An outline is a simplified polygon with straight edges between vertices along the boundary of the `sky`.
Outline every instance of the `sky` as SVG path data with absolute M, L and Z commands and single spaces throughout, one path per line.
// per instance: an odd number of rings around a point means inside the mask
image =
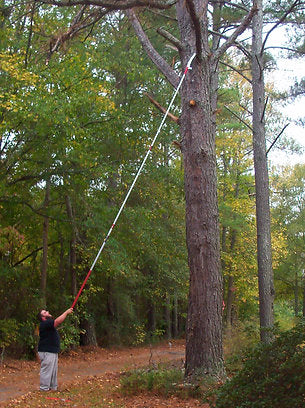
M 301 145 L 304 150 L 301 155 L 296 155 L 286 154 L 276 149 L 270 152 L 270 159 L 273 165 L 281 165 L 301 163 L 305 163 L 305 132 L 305 128 L 295 123 L 298 119 L 305 118 L 305 95 L 294 100 L 290 100 L 283 105 L 278 107 L 286 119 L 284 123 L 289 123 L 289 125 L 285 131 L 285 136 L 293 139 Z M 287 91 L 295 82 L 295 80 L 299 80 L 305 76 L 305 57 L 302 58 L 290 59 L 279 57 L 279 51 L 273 52 L 273 53 L 277 60 L 277 69 L 273 72 L 267 75 L 266 79 L 273 82 L 276 89 L 280 91 Z M 267 46 L 277 46 L 285 44 L 285 32 L 278 28 L 270 37 Z

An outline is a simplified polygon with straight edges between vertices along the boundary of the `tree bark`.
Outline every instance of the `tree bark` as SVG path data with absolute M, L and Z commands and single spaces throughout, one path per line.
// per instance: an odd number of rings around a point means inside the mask
M 174 294 L 173 304 L 173 308 L 172 315 L 173 315 L 172 320 L 172 329 L 173 337 L 175 338 L 177 337 L 179 332 L 178 325 L 178 303 L 177 294 Z
M 81 332 L 80 339 L 80 344 L 84 346 L 90 346 L 95 347 L 98 345 L 96 336 L 95 325 L 93 320 L 89 318 L 87 319 L 83 319 L 80 325 L 81 329 L 85 332 Z
M 166 338 L 167 340 L 171 340 L 172 338 L 172 331 L 171 312 L 171 306 L 170 297 L 168 294 L 166 297 L 165 313 L 166 327 Z
M 183 49 L 180 54 L 183 66 L 187 64 L 187 59 L 195 49 L 201 46 L 201 61 L 198 57 L 193 63 L 192 70 L 186 79 L 181 91 L 181 98 L 182 112 L 180 119 L 180 128 L 182 139 L 182 148 L 184 164 L 184 178 L 186 202 L 186 235 L 190 273 L 190 281 L 186 339 L 186 377 L 197 373 L 223 376 L 222 323 L 222 279 L 220 271 L 220 255 L 216 177 L 215 138 L 210 85 L 211 77 L 211 71 L 208 40 L 207 1 L 194 1 L 197 15 L 201 15 L 201 43 L 198 45 L 198 37 L 190 14 L 185 12 L 185 0 L 178 0 L 177 5 L 177 15 Z M 194 106 L 189 106 L 190 99 L 196 102 Z
M 253 5 L 257 7 L 257 12 L 253 18 L 252 45 L 252 78 L 253 100 L 253 141 L 254 161 L 255 177 L 256 199 L 257 243 L 258 280 L 259 288 L 259 301 L 260 329 L 261 341 L 268 342 L 272 339 L 272 332 L 269 330 L 273 328 L 274 322 L 273 310 L 274 294 L 271 247 L 270 211 L 269 196 L 269 187 L 268 166 L 266 154 L 265 125 L 265 97 L 264 74 L 264 63 L 262 43 L 263 15 L 262 0 L 254 0 Z

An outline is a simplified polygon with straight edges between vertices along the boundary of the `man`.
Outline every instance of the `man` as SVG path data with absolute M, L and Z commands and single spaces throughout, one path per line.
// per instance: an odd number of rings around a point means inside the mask
M 59 335 L 56 329 L 66 318 L 69 314 L 73 312 L 73 308 L 69 308 L 61 315 L 54 320 L 49 311 L 42 309 L 38 314 L 38 320 L 40 321 L 39 330 L 39 336 L 38 353 L 41 361 L 40 378 L 40 390 L 44 391 L 57 390 L 57 380 L 58 358 L 58 354 L 60 350 L 60 340 Z

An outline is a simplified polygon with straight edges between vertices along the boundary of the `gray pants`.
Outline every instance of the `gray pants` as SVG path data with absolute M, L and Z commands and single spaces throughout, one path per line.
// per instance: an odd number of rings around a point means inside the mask
M 38 352 L 39 357 L 41 361 L 40 376 L 40 390 L 47 391 L 51 389 L 56 390 L 58 385 L 57 382 L 58 360 L 58 353 L 42 352 Z

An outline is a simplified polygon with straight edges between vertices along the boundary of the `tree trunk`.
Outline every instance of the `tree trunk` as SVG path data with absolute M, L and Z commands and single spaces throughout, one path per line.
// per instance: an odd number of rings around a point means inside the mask
M 190 273 L 190 281 L 186 339 L 186 377 L 196 373 L 224 376 L 222 338 L 222 279 L 220 271 L 220 255 L 216 177 L 215 136 L 210 90 L 210 73 L 208 37 L 207 5 L 200 7 L 203 14 L 201 27 L 202 31 L 202 52 L 201 61 L 197 58 L 193 64 L 192 70 L 186 78 L 181 94 L 182 113 L 180 119 L 183 158 L 184 162 L 186 207 L 186 235 Z M 196 47 L 196 34 L 190 14 L 185 13 L 185 0 L 178 0 L 177 5 L 177 15 L 183 47 L 181 54 L 182 65 L 186 66 L 187 58 Z M 190 100 L 194 100 L 196 105 L 190 106 Z M 195 2 L 199 11 L 199 0 Z
M 228 288 L 226 304 L 226 327 L 229 334 L 231 333 L 233 319 L 233 315 L 232 310 L 233 310 L 234 292 L 234 278 L 231 276 L 229 276 L 228 279 Z
M 264 117 L 265 113 L 264 61 L 262 42 L 263 14 L 262 4 L 262 0 L 254 0 L 253 4 L 257 6 L 258 11 L 253 18 L 252 51 L 252 78 L 253 100 L 253 139 L 254 161 L 255 176 L 256 198 L 257 241 L 258 280 L 259 286 L 259 300 L 261 340 L 268 343 L 272 338 L 272 334 L 270 331 L 274 324 L 273 308 L 274 294 L 271 248 L 270 215 L 268 166 L 266 154 L 265 125 Z
M 172 333 L 171 314 L 171 306 L 170 297 L 171 296 L 167 295 L 166 300 L 165 311 L 166 329 L 166 336 L 167 340 L 173 339 L 172 338 Z
M 42 260 L 41 271 L 41 306 L 46 308 L 46 289 L 47 279 L 48 257 L 48 238 L 49 220 L 48 216 L 44 214 L 43 225 L 43 238 L 42 236 L 43 244 Z M 46 214 L 48 209 L 50 198 L 50 182 L 46 181 L 45 193 L 45 197 L 43 205 L 43 212 Z
M 178 335 L 178 303 L 177 294 L 175 294 L 174 297 L 173 303 L 173 307 L 172 316 L 173 314 L 172 321 L 172 330 L 173 336 L 175 339 Z
M 94 321 L 91 318 L 82 320 L 80 326 L 82 330 L 81 332 L 80 339 L 80 344 L 84 346 L 91 346 L 95 347 L 98 345 L 97 342 L 95 327 Z
M 147 302 L 147 329 L 151 336 L 155 333 L 156 329 L 156 318 L 155 305 L 152 299 L 148 299 Z

